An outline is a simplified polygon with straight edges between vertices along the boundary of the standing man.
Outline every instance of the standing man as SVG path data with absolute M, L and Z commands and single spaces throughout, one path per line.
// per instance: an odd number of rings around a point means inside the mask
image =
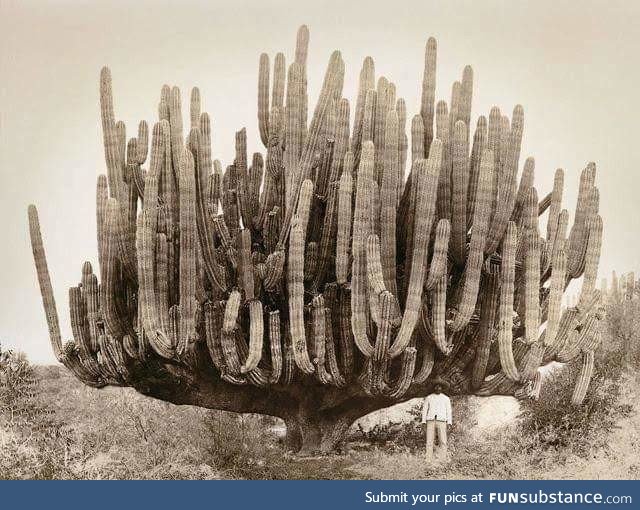
M 427 396 L 424 400 L 422 414 L 422 422 L 426 428 L 426 457 L 429 462 L 433 459 L 433 455 L 435 434 L 437 433 L 440 448 L 446 453 L 447 443 L 447 424 L 452 425 L 452 412 L 451 403 L 449 397 L 443 393 L 444 383 L 440 380 L 436 380 L 433 393 Z

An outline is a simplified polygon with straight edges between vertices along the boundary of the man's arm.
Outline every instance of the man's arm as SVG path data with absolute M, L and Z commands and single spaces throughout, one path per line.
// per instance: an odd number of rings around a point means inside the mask
M 452 411 L 451 402 L 449 397 L 448 396 L 446 401 L 447 413 L 447 421 L 449 425 L 452 425 Z
M 426 423 L 426 418 L 429 408 L 429 400 L 426 396 L 423 402 L 422 417 L 422 423 Z

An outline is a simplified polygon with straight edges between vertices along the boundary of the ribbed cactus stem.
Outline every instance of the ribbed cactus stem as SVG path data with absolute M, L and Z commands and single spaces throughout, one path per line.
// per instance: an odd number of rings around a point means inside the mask
M 270 72 L 269 58 L 266 53 L 261 53 L 259 62 L 258 85 L 258 119 L 259 131 L 262 143 L 265 147 L 268 145 L 269 135 L 269 115 L 270 111 L 269 104 L 269 89 L 270 83 L 269 70 Z
M 278 383 L 282 374 L 283 363 L 281 331 L 280 310 L 275 310 L 270 312 L 269 313 L 269 323 L 268 327 L 269 335 L 271 362 L 272 369 L 271 370 L 270 383 L 274 384 Z
M 517 194 L 516 182 L 524 122 L 524 112 L 521 106 L 517 105 L 513 112 L 511 129 L 505 133 L 506 149 L 503 162 L 501 160 L 502 170 L 497 177 L 497 187 L 494 191 L 496 198 L 496 205 L 488 235 L 487 243 L 485 247 L 485 254 L 491 254 L 497 249 L 503 236 L 509 220 L 512 215 L 515 206 Z
M 262 353 L 264 333 L 264 323 L 262 302 L 258 300 L 254 299 L 249 302 L 249 326 L 250 330 L 249 339 L 249 353 L 247 358 L 240 371 L 244 374 L 253 370 L 257 367 L 262 357 Z
M 365 256 L 365 240 L 371 232 L 370 220 L 371 216 L 372 193 L 374 148 L 372 141 L 366 141 L 363 146 L 358 174 L 353 223 L 352 254 L 353 259 L 352 266 L 351 297 L 352 329 L 356 345 L 365 356 L 371 356 L 373 348 L 367 334 L 368 319 L 367 310 L 367 288 Z
M 280 52 L 276 54 L 274 61 L 273 84 L 271 102 L 272 106 L 280 109 L 283 107 L 286 75 L 286 64 L 284 54 Z
M 349 151 L 345 157 L 344 169 L 340 179 L 338 195 L 338 200 L 336 248 L 336 281 L 340 284 L 345 284 L 348 278 L 350 258 L 349 253 L 349 246 L 351 238 L 352 191 L 353 181 L 350 168 L 352 165 L 352 155 Z
M 195 323 L 195 316 L 197 303 L 195 295 L 196 291 L 196 207 L 194 161 L 191 152 L 184 148 L 180 164 L 179 184 L 180 194 L 180 247 L 179 273 L 180 313 L 180 329 L 178 347 L 178 353 L 182 355 L 191 351 L 196 338 Z
M 396 213 L 398 189 L 399 165 L 398 138 L 398 120 L 396 112 L 392 110 L 387 116 L 385 131 L 384 156 L 384 167 L 381 180 L 380 199 L 381 203 L 380 216 L 380 238 L 382 250 L 382 269 L 386 288 L 393 294 L 397 296 L 396 271 Z
M 359 76 L 359 81 L 354 118 L 354 126 L 350 146 L 355 155 L 359 155 L 363 141 L 363 133 L 365 113 L 365 107 L 367 92 L 374 88 L 375 72 L 373 59 L 370 57 L 365 57 Z
M 600 215 L 597 215 L 590 219 L 588 227 L 588 238 L 585 257 L 585 264 L 584 275 L 581 294 L 584 294 L 593 291 L 596 287 L 597 274 L 601 251 L 603 228 L 603 223 Z
M 594 366 L 594 351 L 588 351 L 583 353 L 582 358 L 582 364 L 580 372 L 573 392 L 571 401 L 573 405 L 578 405 L 582 404 L 587 392 L 592 375 Z
M 241 294 L 238 289 L 234 289 L 229 295 L 229 297 L 226 302 L 222 327 L 223 332 L 229 333 L 235 330 L 237 323 L 241 302 Z
M 303 278 L 304 264 L 304 240 L 302 227 L 297 221 L 292 227 L 289 243 L 288 274 L 289 314 L 291 337 L 293 344 L 293 351 L 296 364 L 302 372 L 309 374 L 314 373 L 314 367 L 309 357 L 307 346 L 304 319 L 304 282 Z
M 326 369 L 326 336 L 327 332 L 326 327 L 325 303 L 323 295 L 319 295 L 312 300 L 311 307 L 311 312 L 313 327 L 313 361 L 315 365 L 315 375 L 322 384 L 331 384 L 332 380 L 330 375 Z
M 452 183 L 452 217 L 451 222 L 452 238 L 451 247 L 453 260 L 459 265 L 464 265 L 466 254 L 467 226 L 466 212 L 467 206 L 467 192 L 469 177 L 469 164 L 467 127 L 463 121 L 457 121 L 454 127 L 452 153 L 453 153 L 453 163 L 451 179 Z
M 568 274 L 573 278 L 579 278 L 584 270 L 584 260 L 588 238 L 588 224 L 590 208 L 590 196 L 594 187 L 596 169 L 594 163 L 590 163 L 583 171 L 581 175 L 576 208 L 575 213 L 575 219 L 569 235 L 568 262 Z
M 513 222 L 509 222 L 503 241 L 502 250 L 502 260 L 500 273 L 501 283 L 500 288 L 498 338 L 499 354 L 502 370 L 507 377 L 514 381 L 519 380 L 519 376 L 515 361 L 512 346 L 513 310 L 515 278 L 515 263 L 517 236 L 517 228 Z
M 495 338 L 496 331 L 494 326 L 499 304 L 500 284 L 499 268 L 494 270 L 493 266 L 490 266 L 490 272 L 486 273 L 483 284 L 487 290 L 483 299 L 480 312 L 480 323 L 478 329 L 478 335 L 479 337 L 473 365 L 471 383 L 472 388 L 476 389 L 481 386 L 486 376 L 486 371 L 492 344 Z
M 447 278 L 444 274 L 437 283 L 432 293 L 431 302 L 432 300 L 432 326 L 434 343 L 445 356 L 450 354 L 453 346 L 451 342 L 447 339 L 446 330 L 446 322 Z
M 105 249 L 106 241 L 105 219 L 106 213 L 106 205 L 109 197 L 108 194 L 107 178 L 104 174 L 98 175 L 96 190 L 96 225 L 98 254 L 99 265 L 102 266 Z
M 566 274 L 566 267 L 567 263 L 565 250 L 559 249 L 553 256 L 551 275 L 551 280 L 549 289 L 547 325 L 545 331 L 544 341 L 547 346 L 553 346 L 555 343 L 560 319 L 562 300 L 564 289 Z
M 555 173 L 548 218 L 547 221 L 546 238 L 551 247 L 550 252 L 553 252 L 553 245 L 558 227 L 559 218 L 562 207 L 562 201 L 564 182 L 564 171 L 561 169 L 557 169 Z
M 193 87 L 191 91 L 190 100 L 190 129 L 198 129 L 200 125 L 201 106 L 200 91 L 198 87 Z
M 410 343 L 420 312 L 429 237 L 435 214 L 435 201 L 438 180 L 442 159 L 442 143 L 436 139 L 430 148 L 428 160 L 420 160 L 417 164 L 417 187 L 415 235 L 409 284 L 405 306 L 400 329 L 393 344 L 389 350 L 389 356 L 395 357 L 402 353 Z
M 437 218 L 451 219 L 451 146 L 452 136 L 450 120 L 451 116 L 445 101 L 439 101 L 436 108 L 436 136 L 443 144 L 442 162 L 439 177 L 437 200 Z
M 37 209 L 34 205 L 30 205 L 28 210 L 31 244 L 39 284 L 51 343 L 56 359 L 62 360 L 62 343 L 56 306 L 47 263 L 46 256 L 42 239 Z
M 540 241 L 536 230 L 530 233 L 525 261 L 525 280 L 524 285 L 525 315 L 524 319 L 525 329 L 525 343 L 535 343 L 538 338 L 540 302 L 539 304 L 540 270 Z
M 103 257 L 101 295 L 101 305 L 107 333 L 113 337 L 120 339 L 126 334 L 133 334 L 132 326 L 127 323 L 127 316 L 119 310 L 119 306 L 117 302 L 118 290 L 121 283 L 118 271 L 118 241 L 119 233 L 118 229 L 119 215 L 119 207 L 116 199 L 110 198 L 107 203 L 105 226 L 107 240 Z
M 477 300 L 482 266 L 484 259 L 484 250 L 491 212 L 491 202 L 494 168 L 493 153 L 488 149 L 483 153 L 478 185 L 470 245 L 463 278 L 463 287 L 460 300 L 458 304 L 456 314 L 451 327 L 454 332 L 459 331 L 467 325 L 475 308 Z
M 421 107 L 420 112 L 425 127 L 424 142 L 424 147 L 425 155 L 427 155 L 432 143 L 433 137 L 434 107 L 435 96 L 436 76 L 437 43 L 434 37 L 430 37 L 426 44 L 425 52 L 424 69 L 422 85 Z
M 451 229 L 449 221 L 445 219 L 440 219 L 436 227 L 435 234 L 435 238 L 432 255 L 427 278 L 424 286 L 426 290 L 432 290 L 440 280 L 447 273 L 448 251 L 449 241 Z
M 242 229 L 238 238 L 238 245 L 237 249 L 239 256 L 238 272 L 239 278 L 239 282 L 244 292 L 245 300 L 250 301 L 255 298 L 255 286 L 253 265 L 251 257 L 251 232 L 247 229 Z
M 386 358 L 391 340 L 391 319 L 393 308 L 394 297 L 389 291 L 384 291 L 379 295 L 380 311 L 380 323 L 375 343 L 374 352 L 371 360 L 378 365 L 384 362 Z

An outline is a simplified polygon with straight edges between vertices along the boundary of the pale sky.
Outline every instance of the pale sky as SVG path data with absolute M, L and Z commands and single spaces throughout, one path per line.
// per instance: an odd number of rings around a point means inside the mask
M 200 86 L 204 108 L 212 117 L 214 156 L 227 164 L 233 157 L 234 131 L 246 126 L 251 150 L 261 150 L 257 130 L 256 109 L 258 59 L 261 52 L 284 51 L 290 63 L 297 27 L 304 22 L 310 27 L 309 88 L 313 105 L 331 50 L 340 49 L 346 64 L 345 97 L 354 100 L 360 63 L 367 54 L 375 59 L 377 77 L 382 73 L 397 84 L 398 96 L 406 99 L 409 118 L 418 111 L 425 41 L 432 35 L 438 40 L 437 98 L 449 100 L 451 83 L 460 77 L 465 63 L 474 66 L 473 119 L 496 105 L 509 115 L 517 102 L 525 107 L 525 126 L 522 159 L 530 155 L 536 158 L 536 184 L 541 197 L 551 189 L 555 168 L 566 169 L 564 206 L 573 212 L 579 174 L 588 161 L 596 161 L 605 229 L 601 275 L 640 269 L 639 219 L 640 213 L 640 151 L 637 133 L 640 38 L 640 1 L 457 1 L 409 0 L 404 2 L 370 1 L 158 1 L 0 0 L 0 213 L 3 245 L 0 251 L 0 343 L 25 351 L 33 362 L 53 362 L 30 248 L 26 207 L 33 201 L 38 207 L 64 337 L 71 338 L 67 304 L 67 287 L 77 284 L 83 260 L 96 261 L 95 208 L 95 180 L 105 170 L 99 116 L 98 91 L 99 69 L 106 64 L 112 68 L 116 117 L 126 122 L 129 136 L 142 118 L 154 122 L 162 83 L 179 85 L 186 99 L 191 86 Z

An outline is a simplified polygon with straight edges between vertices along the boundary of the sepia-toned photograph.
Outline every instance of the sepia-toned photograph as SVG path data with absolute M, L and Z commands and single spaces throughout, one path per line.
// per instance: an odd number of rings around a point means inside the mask
M 640 3 L 620 0 L 449 0 L 295 2 L 289 0 L 0 0 L 0 229 L 0 480 L 604 480 L 640 479 L 640 181 L 639 104 Z M 368 503 L 386 503 L 377 492 Z

